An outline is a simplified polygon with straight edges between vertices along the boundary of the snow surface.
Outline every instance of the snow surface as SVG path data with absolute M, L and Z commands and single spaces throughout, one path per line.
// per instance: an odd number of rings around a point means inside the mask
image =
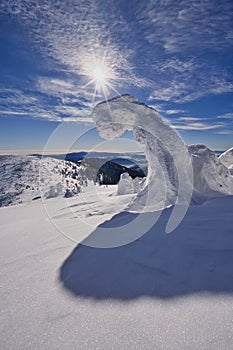
M 64 229 L 68 227 L 80 243 L 88 232 L 84 232 L 89 224 L 93 230 L 103 222 L 106 227 L 122 224 L 136 215 L 132 213 L 119 213 L 133 195 L 115 196 L 116 186 L 97 187 L 98 192 L 90 190 L 74 198 L 53 198 L 44 202 L 53 208 L 53 217 L 46 217 L 41 200 L 0 209 L 0 260 L 1 264 L 0 277 L 1 282 L 0 301 L 0 348 L 4 350 L 13 349 L 35 350 L 76 349 L 88 350 L 183 349 L 229 350 L 232 346 L 233 304 L 233 214 L 233 197 L 229 196 L 211 200 L 201 205 L 190 207 L 182 223 L 172 235 L 166 235 L 164 231 L 171 209 L 166 209 L 157 224 L 145 235 L 131 244 L 111 249 L 97 249 L 74 243 L 58 232 L 56 225 Z

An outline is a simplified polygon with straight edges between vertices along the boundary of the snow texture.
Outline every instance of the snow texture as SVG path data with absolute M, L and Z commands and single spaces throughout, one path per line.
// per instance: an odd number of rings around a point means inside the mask
M 0 263 L 1 267 L 0 314 L 0 346 L 2 350 L 34 349 L 39 350 L 71 349 L 90 350 L 130 350 L 153 349 L 228 350 L 232 348 L 232 320 L 233 286 L 232 272 L 233 260 L 233 218 L 232 214 L 233 197 L 225 197 L 211 200 L 200 206 L 191 206 L 184 220 L 173 235 L 164 235 L 164 229 L 172 208 L 165 210 L 159 222 L 145 235 L 131 244 L 113 249 L 97 249 L 75 244 L 59 233 L 53 222 L 65 228 L 69 227 L 77 237 L 77 242 L 82 242 L 86 227 L 92 225 L 93 229 L 105 221 L 106 228 L 118 224 L 123 224 L 138 214 L 121 213 L 118 204 L 129 196 L 112 196 L 109 188 L 92 186 L 100 191 L 98 196 L 94 190 L 87 193 L 85 203 L 81 195 L 67 199 L 59 197 L 45 201 L 53 210 L 53 217 L 49 221 L 40 200 L 24 205 L 0 208 Z M 87 225 L 77 219 L 80 214 L 86 218 Z

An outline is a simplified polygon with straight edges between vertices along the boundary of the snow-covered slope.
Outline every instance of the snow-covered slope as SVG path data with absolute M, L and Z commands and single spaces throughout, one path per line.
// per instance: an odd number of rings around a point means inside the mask
M 68 196 L 74 195 L 80 191 L 80 186 L 84 185 L 84 180 L 79 173 L 79 168 L 74 163 L 47 157 L 42 158 L 34 156 L 0 156 L 0 206 L 5 206 L 23 203 L 40 198 L 42 196 L 48 198 L 65 195 Z
M 204 145 L 192 145 L 188 147 L 190 153 L 192 157 L 193 170 L 194 178 L 194 189 L 204 196 L 213 196 L 218 194 L 233 195 L 233 178 L 230 171 L 225 167 L 215 153 L 209 149 Z M 195 198 L 195 192 L 194 195 Z
M 221 162 L 223 164 L 233 172 L 233 147 L 227 150 L 219 156 L 219 159 Z
M 49 220 L 40 201 L 34 201 L 27 205 L 23 205 L 0 208 L 0 279 L 1 283 L 0 296 L 0 349 L 5 350 L 31 349 L 42 350 L 98 350 L 140 350 L 169 349 L 178 350 L 185 349 L 228 350 L 232 348 L 232 321 L 233 287 L 232 271 L 233 261 L 233 218 L 232 214 L 233 197 L 224 197 L 208 201 L 203 205 L 190 207 L 184 220 L 172 235 L 166 235 L 163 230 L 172 209 L 166 209 L 157 224 L 145 235 L 131 244 L 116 248 L 106 249 L 97 249 L 76 244 L 58 232 L 56 225 L 65 229 L 69 228 L 79 243 L 85 236 L 85 227 L 92 227 L 92 231 L 97 230 L 96 226 L 107 220 L 104 224 L 107 230 L 118 224 L 118 234 L 121 234 L 121 226 L 137 214 L 120 213 L 125 196 L 113 197 L 109 188 L 97 187 L 100 193 L 89 191 L 84 202 L 82 195 L 71 198 L 53 198 L 45 202 L 53 208 L 53 215 Z M 87 225 L 77 218 L 81 215 L 86 221 Z

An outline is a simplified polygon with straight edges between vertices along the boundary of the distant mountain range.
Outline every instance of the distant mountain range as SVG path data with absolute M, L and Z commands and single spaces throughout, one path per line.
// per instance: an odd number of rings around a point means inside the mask
M 74 152 L 66 154 L 52 154 L 43 156 L 44 157 L 50 157 L 58 159 L 76 163 L 83 164 L 86 170 L 86 174 L 87 178 L 98 182 L 101 176 L 103 184 L 117 184 L 120 178 L 120 175 L 127 171 L 132 178 L 138 177 L 142 177 L 146 176 L 147 172 L 147 161 L 145 157 L 144 153 L 120 153 L 98 152 L 86 152 L 82 151 L 80 152 Z M 32 156 L 43 157 L 39 154 L 32 154 Z
M 128 173 L 132 178 L 139 177 L 145 177 L 147 174 L 147 162 L 144 153 L 128 153 L 86 152 L 82 151 L 65 154 L 54 154 L 43 156 L 40 154 L 35 154 L 28 156 L 0 156 L 0 206 L 6 206 L 14 204 L 24 203 L 32 200 L 39 199 L 42 195 L 46 198 L 61 196 L 69 197 L 78 194 L 89 181 L 102 184 L 117 184 L 122 173 Z M 232 149 L 225 152 L 217 151 L 214 153 L 218 155 L 222 154 L 219 159 L 228 167 L 231 173 L 233 168 L 233 154 Z M 201 160 L 199 152 L 203 147 L 197 145 L 192 147 L 192 153 L 198 152 L 194 160 L 200 162 Z M 212 153 L 206 150 L 207 158 L 204 164 L 208 164 L 213 157 Z M 221 170 L 219 181 L 222 190 L 225 185 L 221 183 L 224 181 Z M 198 179 L 198 183 L 203 180 L 199 172 L 195 175 Z M 214 176 L 215 180 L 219 172 L 217 169 Z M 217 163 L 217 156 L 214 162 Z M 211 170 L 214 167 L 210 166 Z
M 65 155 L 49 155 L 43 156 L 40 154 L 36 154 L 25 156 L 0 156 L 0 207 L 24 203 L 41 198 L 50 198 L 60 196 L 70 197 L 76 195 L 91 181 L 102 184 L 117 184 L 122 173 L 127 172 L 133 178 L 146 176 L 147 172 L 147 166 L 145 156 L 136 154 L 134 162 L 132 153 L 129 160 L 126 154 L 121 154 L 99 153 L 76 152 Z M 140 159 L 140 164 L 137 163 Z

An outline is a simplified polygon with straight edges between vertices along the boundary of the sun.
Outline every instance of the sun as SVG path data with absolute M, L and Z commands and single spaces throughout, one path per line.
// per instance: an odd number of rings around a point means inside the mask
M 93 69 L 92 73 L 91 74 L 93 78 L 97 84 L 106 84 L 107 80 L 107 73 L 105 67 L 100 65 L 96 65 Z
M 93 54 L 92 56 L 86 57 L 83 63 L 82 68 L 83 66 L 82 72 L 84 76 L 88 79 L 88 81 L 85 86 L 86 89 L 89 86 L 93 86 L 93 94 L 92 101 L 94 102 L 96 95 L 104 96 L 106 100 L 111 92 L 111 90 L 115 91 L 114 84 L 117 78 L 116 72 L 114 68 L 108 60 L 105 53 L 101 56 L 97 56 Z
M 97 91 L 105 90 L 108 84 L 110 79 L 107 67 L 102 63 L 96 63 L 93 68 L 90 72 L 90 78 L 92 78 L 92 82 L 95 84 Z

